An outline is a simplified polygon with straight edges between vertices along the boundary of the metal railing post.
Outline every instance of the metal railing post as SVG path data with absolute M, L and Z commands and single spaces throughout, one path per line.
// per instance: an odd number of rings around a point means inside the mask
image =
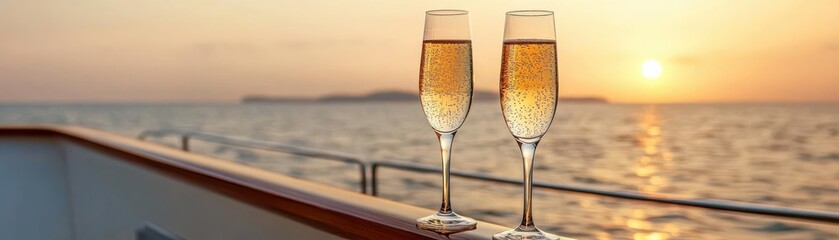
M 367 194 L 367 181 L 366 168 L 364 164 L 363 163 L 359 163 L 360 176 L 360 180 L 359 180 L 361 188 L 361 192 L 365 194 Z
M 369 195 L 375 196 L 379 195 L 378 194 L 377 177 L 378 168 L 379 164 L 374 162 L 370 164 L 371 174 L 371 194 Z
M 189 134 L 184 134 L 182 135 L 181 136 L 181 146 L 182 150 L 189 152 L 190 150 L 189 144 L 190 136 Z

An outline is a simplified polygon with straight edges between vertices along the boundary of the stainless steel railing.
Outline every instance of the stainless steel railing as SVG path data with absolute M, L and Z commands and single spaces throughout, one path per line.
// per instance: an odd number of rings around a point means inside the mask
M 774 216 L 837 224 L 839 224 L 839 214 L 830 212 L 795 209 L 764 205 L 721 200 L 686 199 L 657 196 L 645 195 L 634 192 L 622 191 L 611 191 L 564 185 L 540 182 L 533 182 L 533 187 L 595 195 L 659 203 L 735 212 Z M 371 195 L 378 196 L 378 174 L 379 168 L 388 168 L 420 173 L 429 173 L 440 174 L 442 168 L 410 163 L 405 163 L 374 161 L 370 163 L 371 175 Z M 522 181 L 518 179 L 506 178 L 477 173 L 466 172 L 451 170 L 450 175 L 464 178 L 499 183 L 521 185 Z
M 361 159 L 348 154 L 312 149 L 256 140 L 240 139 L 205 133 L 174 130 L 151 130 L 142 132 L 137 138 L 143 140 L 150 136 L 179 136 L 181 141 L 181 148 L 189 152 L 189 141 L 194 138 L 215 143 L 247 148 L 253 148 L 321 159 L 350 163 L 358 166 L 360 173 L 359 188 L 362 193 L 367 193 L 367 168 L 370 168 L 370 195 L 378 196 L 378 173 L 381 168 L 385 168 L 420 173 L 432 173 L 439 174 L 442 168 L 412 163 L 385 161 L 371 161 L 365 164 Z M 665 204 L 761 215 L 782 217 L 800 220 L 808 220 L 822 223 L 839 224 L 839 213 L 798 209 L 721 200 L 690 199 L 648 195 L 625 191 L 611 191 L 557 184 L 538 182 L 534 182 L 533 187 L 562 191 L 642 201 Z M 515 185 L 521 185 L 523 181 L 516 179 L 499 177 L 485 174 L 452 170 L 450 175 L 463 178 Z
M 197 139 L 208 142 L 238 147 L 264 150 L 269 151 L 285 153 L 298 156 L 310 157 L 313 159 L 343 162 L 350 164 L 357 165 L 359 173 L 359 191 L 363 193 L 367 193 L 367 166 L 358 158 L 349 154 L 332 152 L 295 146 L 263 141 L 233 138 L 220 135 L 199 132 L 175 130 L 148 130 L 139 134 L 137 138 L 143 140 L 151 136 L 157 137 L 170 136 L 179 136 L 181 144 L 181 149 L 185 151 L 190 151 L 190 139 Z

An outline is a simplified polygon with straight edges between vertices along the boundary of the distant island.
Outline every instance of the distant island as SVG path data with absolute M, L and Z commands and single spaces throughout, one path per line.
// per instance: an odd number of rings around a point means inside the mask
M 248 104 L 251 103 L 283 103 L 306 102 L 369 102 L 392 101 L 418 101 L 419 98 L 417 94 L 413 93 L 398 91 L 381 91 L 363 95 L 329 95 L 318 98 L 303 98 L 285 97 L 263 96 L 246 96 L 242 98 L 242 103 Z M 607 99 L 599 97 L 560 97 L 559 102 L 582 103 L 608 103 Z M 473 101 L 498 101 L 499 97 L 497 93 L 486 91 L 473 91 Z

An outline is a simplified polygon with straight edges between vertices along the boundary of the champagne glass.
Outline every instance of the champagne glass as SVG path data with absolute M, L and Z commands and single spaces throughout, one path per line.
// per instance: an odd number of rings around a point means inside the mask
M 534 158 L 537 145 L 549 128 L 554 117 L 558 95 L 558 81 L 554 17 L 551 11 L 526 10 L 508 12 L 506 16 L 500 84 L 501 103 L 503 115 L 509 130 L 515 138 L 520 148 L 523 158 L 523 176 L 524 180 L 523 217 L 521 223 L 517 228 L 495 234 L 492 239 L 559 239 L 559 237 L 539 230 L 534 224 L 532 217 L 532 181 Z
M 473 89 L 472 70 L 472 53 L 469 20 L 467 11 L 459 10 L 434 10 L 426 12 L 419 85 L 420 99 L 422 107 L 429 123 L 436 133 L 441 146 L 443 183 L 442 204 L 438 213 L 418 219 L 416 223 L 419 228 L 445 234 L 459 232 L 474 229 L 477 223 L 474 219 L 461 216 L 452 211 L 450 195 L 450 160 L 452 143 L 456 132 L 466 118 L 470 108 Z

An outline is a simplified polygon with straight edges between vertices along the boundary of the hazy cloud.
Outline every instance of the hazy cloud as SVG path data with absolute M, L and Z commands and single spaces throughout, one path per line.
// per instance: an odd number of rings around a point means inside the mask
M 281 48 L 290 48 L 300 50 L 304 50 L 314 48 L 322 48 L 326 47 L 329 48 L 342 47 L 340 48 L 349 47 L 365 47 L 373 45 L 381 46 L 384 45 L 388 45 L 388 42 L 383 39 L 373 39 L 351 38 L 321 38 L 317 39 L 285 39 L 276 41 L 276 45 Z
M 258 51 L 260 47 L 250 42 L 205 42 L 201 43 L 196 43 L 189 45 L 186 49 L 186 53 L 189 55 L 199 57 L 213 57 L 217 55 L 238 54 L 250 54 Z
M 839 51 L 839 41 L 835 41 L 837 42 L 828 42 L 824 44 L 823 48 L 827 51 Z
M 697 57 L 690 55 L 677 55 L 679 56 L 675 56 L 670 59 L 669 58 L 670 62 L 682 65 L 694 65 L 699 63 L 699 59 Z

